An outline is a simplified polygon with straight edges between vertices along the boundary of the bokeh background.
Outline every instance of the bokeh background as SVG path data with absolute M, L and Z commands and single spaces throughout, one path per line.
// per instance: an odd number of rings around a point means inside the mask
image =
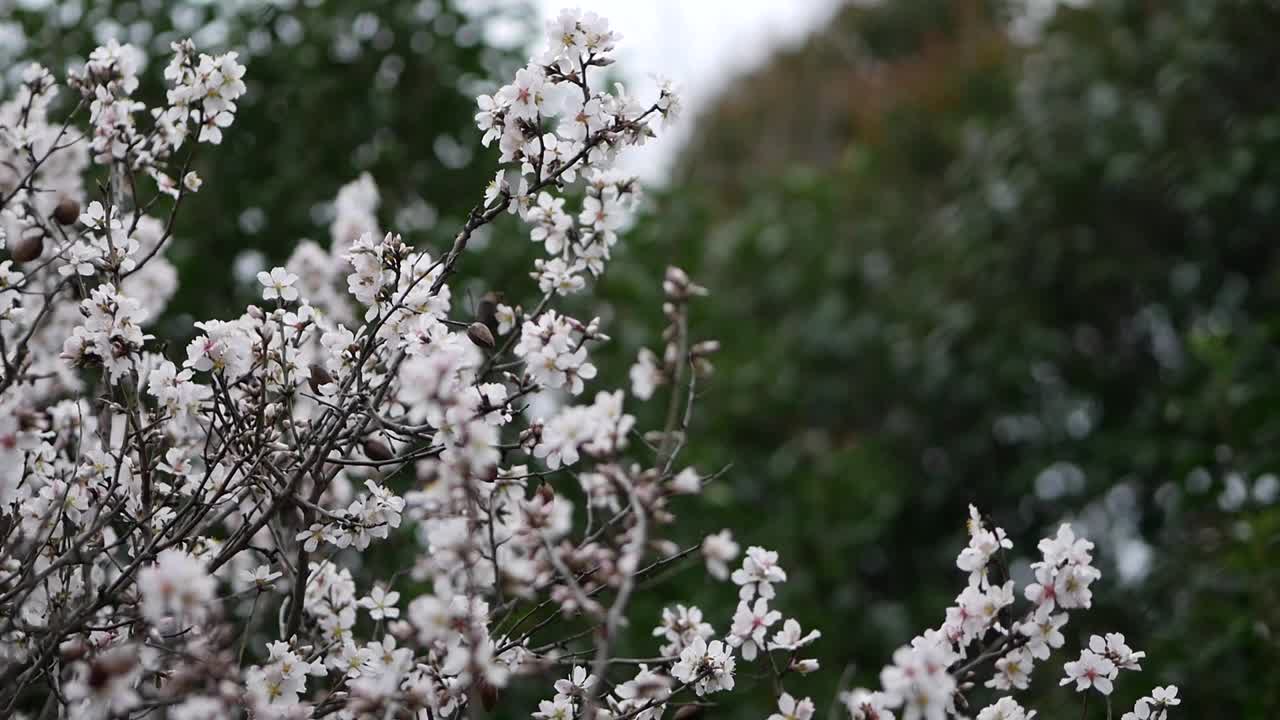
M 689 114 L 671 136 L 628 162 L 653 188 L 597 298 L 575 309 L 607 318 L 616 342 L 598 354 L 606 383 L 622 383 L 634 353 L 661 329 L 659 274 L 678 263 L 714 292 L 694 313 L 695 333 L 724 343 L 695 419 L 689 459 L 706 472 L 733 465 L 683 531 L 686 541 L 731 526 L 740 542 L 777 548 L 792 579 L 780 590 L 780 608 L 825 632 L 816 649 L 825 671 L 794 686 L 829 708 L 840 683 L 873 686 L 891 651 L 940 618 L 964 580 L 954 568 L 968 503 L 977 503 L 1013 535 L 1021 578 L 1037 538 L 1069 519 L 1096 541 L 1103 576 L 1093 611 L 1074 616 L 1067 651 L 1091 634 L 1119 629 L 1149 656 L 1140 675 L 1123 677 L 1115 698 L 1118 710 L 1159 683 L 1183 687 L 1183 718 L 1275 718 L 1280 711 L 1280 314 L 1280 3 L 1270 0 L 1123 0 L 1002 2 L 978 0 L 611 2 L 575 2 L 610 15 L 625 37 L 618 79 L 645 89 L 649 70 L 686 82 Z M 160 332 L 183 337 L 195 318 L 232 316 L 250 297 L 252 271 L 282 261 L 301 237 L 323 238 L 336 189 L 367 170 L 382 187 L 381 221 L 420 245 L 442 247 L 493 173 L 471 121 L 473 98 L 518 67 L 555 3 L 446 0 L 331 2 L 0 0 L 0 67 L 11 82 L 20 55 L 62 68 L 111 35 L 162 51 L 174 36 L 193 34 L 200 46 L 238 48 L 249 66 L 249 88 L 233 133 L 198 166 L 206 187 L 190 201 L 171 254 L 183 283 Z M 513 222 L 479 237 L 461 292 L 476 297 L 498 286 L 517 300 L 535 295 L 525 271 L 537 251 Z M 737 598 L 692 570 L 666 577 L 638 606 L 636 618 L 656 618 L 663 603 L 699 603 L 723 630 Z M 1046 718 L 1067 717 L 1079 707 L 1057 684 L 1061 658 L 1037 668 L 1030 697 Z M 771 690 L 748 672 L 739 681 L 759 686 L 752 704 L 714 707 L 708 717 L 759 717 Z M 625 652 L 653 653 L 646 627 L 637 626 Z M 159 88 L 159 64 L 146 75 Z

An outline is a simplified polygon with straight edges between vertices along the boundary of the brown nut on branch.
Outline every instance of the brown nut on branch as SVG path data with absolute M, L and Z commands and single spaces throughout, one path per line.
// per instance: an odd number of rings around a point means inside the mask
M 43 237 L 39 234 L 21 236 L 12 246 L 10 250 L 12 259 L 16 262 L 21 263 L 26 263 L 34 260 L 38 258 L 42 255 L 44 248 Z
M 78 219 L 80 215 L 80 206 L 78 202 L 73 199 L 65 196 L 57 205 L 53 212 L 53 216 L 56 222 L 63 226 L 69 226 L 75 223 Z
M 395 456 L 389 447 L 383 442 L 375 438 L 370 437 L 365 440 L 363 444 L 364 454 L 371 460 L 378 462 L 383 462 L 392 460 Z
M 467 328 L 467 337 L 476 345 L 484 349 L 491 350 L 495 348 L 495 341 L 492 333 L 486 325 L 480 322 L 474 322 Z

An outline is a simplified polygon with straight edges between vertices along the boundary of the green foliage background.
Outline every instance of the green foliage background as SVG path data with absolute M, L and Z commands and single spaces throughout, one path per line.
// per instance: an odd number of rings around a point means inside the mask
M 1021 48 L 1004 36 L 1004 8 L 973 2 L 938 0 L 849 10 L 801 51 L 779 58 L 703 119 L 674 186 L 662 197 L 606 284 L 620 304 L 644 297 L 645 279 L 666 261 L 679 263 L 715 291 L 694 325 L 725 344 L 695 432 L 700 467 L 733 463 L 731 487 L 706 525 L 740 527 L 739 539 L 778 549 L 791 575 L 779 605 L 826 631 L 819 652 L 828 673 L 804 689 L 826 699 L 842 668 L 859 684 L 874 685 L 884 658 L 921 628 L 935 625 L 963 581 L 954 567 L 967 502 L 976 503 L 1010 531 L 1024 560 L 1033 559 L 1036 539 L 1070 518 L 1095 540 L 1105 576 L 1092 611 L 1073 618 L 1066 651 L 1074 653 L 1090 634 L 1119 629 L 1150 655 L 1140 676 L 1123 678 L 1114 700 L 1118 712 L 1157 683 L 1183 687 L 1185 717 L 1266 718 L 1280 709 L 1276 493 L 1277 254 L 1273 234 L 1280 216 L 1280 94 L 1275 75 L 1280 5 L 1246 0 L 1099 1 L 1084 10 L 1063 8 L 1037 44 Z M 1056 687 L 1061 665 L 1044 662 L 1035 671 L 1032 693 L 1052 718 L 1079 711 L 1077 699 Z M 734 600 L 718 588 L 706 601 L 723 618 Z M 1143 558 L 1123 577 L 1116 566 L 1125 558 Z

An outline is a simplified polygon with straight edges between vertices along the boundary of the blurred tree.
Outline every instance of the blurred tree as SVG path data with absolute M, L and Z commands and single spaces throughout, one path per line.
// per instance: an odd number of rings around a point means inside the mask
M 1034 47 L 1020 48 L 1007 39 L 1008 10 L 974 0 L 935 0 L 849 8 L 808 46 L 744 80 L 705 116 L 677 177 L 606 282 L 619 300 L 648 292 L 659 264 L 680 263 L 716 293 L 696 321 L 702 334 L 724 340 L 719 376 L 705 398 L 695 458 L 706 471 L 733 461 L 732 488 L 704 529 L 748 510 L 760 521 L 741 541 L 778 548 L 791 575 L 780 607 L 823 628 L 857 628 L 824 638 L 824 666 L 870 685 L 893 648 L 938 622 L 962 580 L 954 567 L 967 502 L 978 503 L 1011 531 L 1026 564 L 1040 535 L 1071 517 L 1094 539 L 1110 580 L 1072 629 L 1077 637 L 1122 628 L 1150 655 L 1141 677 L 1126 678 L 1115 698 L 1118 709 L 1159 682 L 1185 685 L 1187 716 L 1271 717 L 1280 704 L 1276 546 L 1280 528 L 1276 403 L 1277 253 L 1270 234 L 1280 217 L 1280 89 L 1275 74 L 1280 5 L 1266 0 L 1101 0 L 1084 9 L 1061 8 Z M 710 617 L 727 617 L 733 599 L 718 587 L 690 600 L 711 606 Z M 1066 704 L 1068 694 L 1041 680 L 1040 691 Z M 817 682 L 802 689 L 830 699 L 835 688 Z M 1057 663 L 1035 670 L 1046 677 L 1061 674 Z

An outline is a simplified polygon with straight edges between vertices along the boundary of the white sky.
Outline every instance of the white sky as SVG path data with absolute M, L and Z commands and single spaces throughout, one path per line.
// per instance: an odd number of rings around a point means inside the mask
M 649 181 L 664 179 L 671 157 L 683 142 L 698 111 L 740 75 L 759 65 L 778 48 L 800 44 L 811 31 L 827 21 L 841 3 L 837 0 L 537 0 L 544 17 L 552 17 L 563 7 L 576 7 L 596 12 L 609 19 L 612 27 L 624 36 L 617 50 L 618 70 L 636 86 L 636 94 L 643 98 L 655 87 L 651 75 L 671 77 L 681 89 L 685 105 L 684 118 L 657 141 L 628 151 L 622 158 L 622 166 Z

